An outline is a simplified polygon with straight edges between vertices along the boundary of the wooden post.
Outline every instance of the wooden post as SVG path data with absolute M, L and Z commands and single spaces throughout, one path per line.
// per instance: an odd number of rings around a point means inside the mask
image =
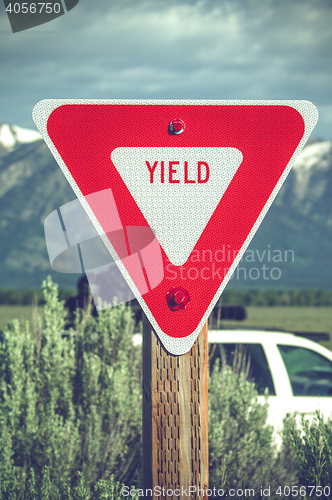
M 191 498 L 198 500 L 205 498 L 199 489 L 206 491 L 208 487 L 208 347 L 207 336 L 208 328 L 206 323 L 191 350 L 184 355 L 176 356 L 167 352 L 153 330 L 147 318 L 143 314 L 143 481 L 143 489 L 164 488 L 164 494 L 154 495 L 154 499 L 166 499 Z M 179 490 L 172 496 L 167 495 L 167 490 Z M 187 495 L 182 494 L 183 490 L 187 490 Z M 196 486 L 196 491 L 188 489 Z M 145 498 L 152 498 L 149 493 Z

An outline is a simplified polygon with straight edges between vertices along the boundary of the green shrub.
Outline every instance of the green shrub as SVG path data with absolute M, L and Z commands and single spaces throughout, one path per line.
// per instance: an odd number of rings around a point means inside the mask
M 45 498 L 69 500 L 76 499 L 119 498 L 119 483 L 141 485 L 141 425 L 142 411 L 141 388 L 141 350 L 132 344 L 133 322 L 131 309 L 123 305 L 101 311 L 97 319 L 92 317 L 89 309 L 77 313 L 75 328 L 64 338 L 65 311 L 63 302 L 59 301 L 57 287 L 49 278 L 43 285 L 44 306 L 41 314 L 35 314 L 32 326 L 27 322 L 23 329 L 16 320 L 8 326 L 0 343 L 0 499 L 41 500 Z M 216 365 L 209 381 L 209 428 L 210 484 L 212 488 L 254 488 L 258 495 L 261 486 L 271 486 L 271 493 L 281 486 L 294 484 L 309 485 L 331 485 L 332 469 L 332 421 L 323 422 L 319 415 L 315 426 L 303 425 L 303 433 L 296 429 L 291 420 L 286 421 L 282 451 L 277 452 L 274 445 L 272 428 L 266 424 L 268 407 L 259 403 L 253 384 L 246 380 L 247 364 L 244 358 L 236 374 L 228 368 L 220 371 Z M 270 498 L 281 498 L 272 494 Z
M 76 321 L 76 334 L 70 330 L 67 338 L 63 338 L 65 319 L 64 304 L 57 298 L 57 287 L 49 278 L 43 285 L 44 301 L 43 314 L 36 316 L 32 328 L 27 321 L 23 331 L 18 321 L 13 321 L 4 332 L 5 337 L 0 347 L 0 481 L 3 489 L 18 487 L 23 495 L 30 469 L 34 470 L 37 488 L 41 485 L 43 471 L 50 470 L 53 495 L 63 479 L 69 478 L 71 487 L 75 488 L 78 484 L 77 470 L 82 472 L 89 490 L 100 480 L 107 480 L 114 475 L 115 480 L 130 484 L 139 482 L 141 470 L 141 367 L 140 354 L 132 344 L 133 322 L 130 309 L 124 305 L 102 311 L 97 320 L 92 317 L 89 310 L 79 312 Z
M 302 417 L 300 426 L 296 425 L 296 417 L 290 417 L 286 423 L 287 427 L 286 439 L 290 441 L 296 453 L 298 460 L 298 483 L 306 487 L 311 486 L 316 486 L 329 487 L 332 497 L 332 418 L 325 420 L 319 412 L 316 412 L 315 419 L 312 423 Z M 323 494 L 320 498 L 327 498 Z
M 115 481 L 113 475 L 107 480 L 100 480 L 95 486 L 92 493 L 87 486 L 83 474 L 78 473 L 79 479 L 77 487 L 72 487 L 69 481 L 62 481 L 60 486 L 54 485 L 50 475 L 50 471 L 46 465 L 43 471 L 40 488 L 37 486 L 34 472 L 32 468 L 26 484 L 26 488 L 24 493 L 22 494 L 18 485 L 14 484 L 0 485 L 0 500 L 48 500 L 53 497 L 59 500 L 124 500 L 121 494 L 122 486 L 119 482 Z M 134 500 L 138 500 L 138 497 L 130 497 Z
M 247 488 L 254 489 L 256 498 L 260 498 L 259 493 L 261 487 L 271 486 L 271 497 L 280 499 L 280 496 L 273 496 L 279 485 L 291 484 L 296 478 L 296 463 L 294 454 L 286 442 L 278 453 L 273 440 L 273 428 L 267 424 L 268 404 L 262 405 L 257 400 L 258 395 L 253 383 L 246 380 L 246 373 L 242 370 L 237 374 L 228 366 L 219 371 L 219 366 L 215 366 L 209 381 L 209 450 L 210 486 L 217 489 L 224 485 L 226 490 L 232 488 L 239 489 Z

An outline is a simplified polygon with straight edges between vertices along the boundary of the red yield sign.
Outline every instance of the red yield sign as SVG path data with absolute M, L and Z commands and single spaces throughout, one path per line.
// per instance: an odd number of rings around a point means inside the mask
M 317 109 L 308 101 L 99 101 L 45 100 L 36 105 L 33 116 L 37 126 L 95 227 L 141 305 L 155 331 L 168 351 L 173 354 L 183 354 L 190 349 L 231 276 L 290 170 L 292 164 L 307 140 L 317 121 Z M 148 236 L 150 227 L 155 237 Z

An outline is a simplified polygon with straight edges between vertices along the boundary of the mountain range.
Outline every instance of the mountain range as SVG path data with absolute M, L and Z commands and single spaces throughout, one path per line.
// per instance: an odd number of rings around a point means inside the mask
M 313 139 L 306 146 L 294 164 L 293 168 L 251 243 L 227 288 L 254 289 L 332 289 L 331 251 L 332 247 L 332 141 Z M 0 289 L 16 289 L 39 288 L 43 279 L 49 273 L 61 287 L 74 287 L 80 275 L 58 273 L 51 269 L 46 247 L 43 225 L 44 219 L 53 211 L 76 197 L 50 152 L 38 132 L 3 123 L 0 128 Z

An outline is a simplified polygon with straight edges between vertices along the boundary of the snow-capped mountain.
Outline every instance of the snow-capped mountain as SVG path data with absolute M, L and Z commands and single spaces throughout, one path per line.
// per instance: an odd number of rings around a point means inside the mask
M 279 206 L 283 206 L 293 210 L 299 214 L 329 227 L 332 227 L 332 141 L 319 141 L 307 145 L 303 150 L 295 162 L 287 180 L 277 198 L 276 202 Z
M 34 142 L 42 139 L 41 135 L 37 131 L 23 128 L 5 123 L 0 126 L 0 146 L 6 150 L 12 150 L 19 144 L 24 144 Z
M 248 249 L 253 251 L 249 259 L 243 259 L 239 266 L 248 270 L 236 273 L 228 288 L 263 288 L 267 289 L 302 288 L 332 289 L 332 268 L 331 264 L 332 244 L 332 141 L 317 141 L 307 145 L 300 155 Z M 47 255 L 43 226 L 44 220 L 53 210 L 76 198 L 72 190 L 38 132 L 26 130 L 6 124 L 0 127 L 0 277 L 0 288 L 37 288 L 48 273 L 62 286 L 74 286 L 79 276 L 52 272 Z M 274 271 L 272 278 L 267 270 L 264 276 L 261 271 L 258 279 L 256 270 L 249 275 L 250 268 L 261 269 L 264 264 L 268 269 L 279 268 L 281 273 Z M 278 255 L 279 259 L 273 260 L 273 255 Z M 290 251 L 286 259 L 285 252 Z

